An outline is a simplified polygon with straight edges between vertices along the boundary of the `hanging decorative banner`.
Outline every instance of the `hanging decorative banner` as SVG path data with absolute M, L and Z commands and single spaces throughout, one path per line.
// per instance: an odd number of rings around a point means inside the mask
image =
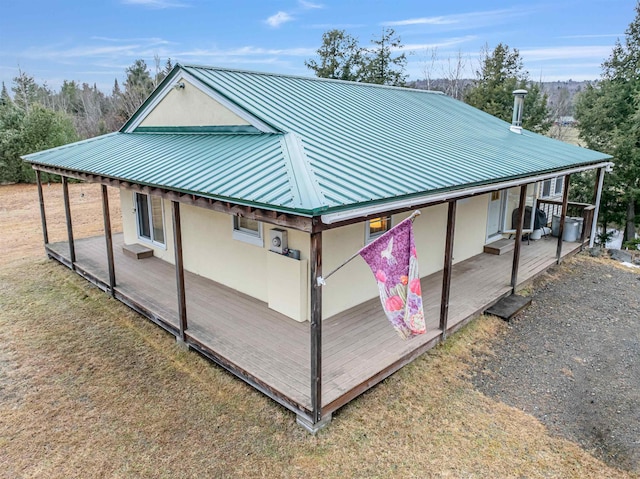
M 388 319 L 396 331 L 404 340 L 426 332 L 417 257 L 413 235 L 412 218 L 407 218 L 362 249 L 359 253 L 370 267 L 377 281 L 382 305 Z

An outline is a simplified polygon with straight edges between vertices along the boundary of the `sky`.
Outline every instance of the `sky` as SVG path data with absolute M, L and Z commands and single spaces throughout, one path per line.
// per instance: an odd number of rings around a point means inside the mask
M 465 77 L 473 78 L 483 48 L 493 49 L 500 42 L 518 50 L 531 79 L 544 81 L 593 80 L 599 77 L 602 63 L 610 54 L 617 39 L 624 40 L 625 30 L 635 16 L 636 0 L 569 0 L 514 2 L 479 0 L 433 1 L 377 0 L 366 1 L 338 0 L 87 0 L 80 1 L 31 0 L 0 0 L 0 80 L 9 86 L 20 70 L 56 90 L 65 79 L 94 84 L 109 93 L 115 80 L 123 81 L 127 67 L 141 57 L 153 71 L 156 56 L 164 63 L 168 57 L 174 62 L 297 75 L 313 76 L 303 61 L 313 58 L 322 41 L 322 34 L 331 29 L 344 29 L 365 46 L 386 28 L 393 28 L 401 38 L 408 61 L 406 72 L 411 80 L 423 79 L 427 70 L 431 78 L 443 78 L 459 56 L 465 64 Z

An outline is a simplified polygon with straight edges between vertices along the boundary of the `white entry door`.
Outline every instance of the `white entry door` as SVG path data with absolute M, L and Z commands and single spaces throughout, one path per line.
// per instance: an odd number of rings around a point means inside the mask
M 494 191 L 490 195 L 488 210 L 487 235 L 487 242 L 495 241 L 501 237 L 503 218 L 503 198 L 504 196 L 502 191 Z

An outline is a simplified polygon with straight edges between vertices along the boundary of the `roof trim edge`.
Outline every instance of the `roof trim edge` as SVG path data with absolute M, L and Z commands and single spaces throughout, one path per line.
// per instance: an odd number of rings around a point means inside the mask
M 145 119 L 154 109 L 182 79 L 186 80 L 203 93 L 219 103 L 260 131 L 264 133 L 281 133 L 281 132 L 246 110 L 240 107 L 215 90 L 215 88 L 207 84 L 183 68 L 179 63 L 174 68 L 160 84 L 142 104 L 131 117 L 122 127 L 119 131 L 126 133 L 132 133 Z

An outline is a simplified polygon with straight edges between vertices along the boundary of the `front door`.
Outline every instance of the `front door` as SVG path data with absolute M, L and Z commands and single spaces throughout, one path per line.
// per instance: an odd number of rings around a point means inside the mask
M 487 235 L 487 243 L 497 240 L 501 237 L 502 228 L 501 227 L 503 223 L 502 219 L 503 209 L 503 191 L 493 191 L 490 195 L 488 210 Z

